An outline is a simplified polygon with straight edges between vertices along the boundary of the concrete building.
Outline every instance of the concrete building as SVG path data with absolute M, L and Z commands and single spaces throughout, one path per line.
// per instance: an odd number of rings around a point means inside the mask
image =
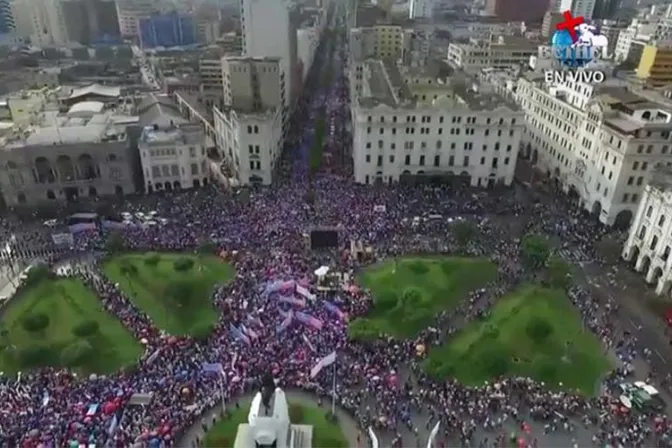
M 410 0 L 409 5 L 409 19 L 417 19 L 421 18 L 430 19 L 433 17 L 434 5 L 434 0 Z
M 592 19 L 594 10 L 595 8 L 596 0 L 573 0 L 572 5 L 571 12 L 574 17 L 582 16 L 587 20 Z
M 549 4 L 549 0 L 487 0 L 486 5 L 486 14 L 499 17 L 501 19 L 508 21 L 540 21 L 543 17 L 544 13 L 548 10 Z M 585 0 L 576 0 L 580 2 Z
M 297 95 L 295 78 L 300 75 L 297 60 L 297 40 L 296 29 L 290 19 L 289 5 L 283 0 L 268 2 L 260 0 L 241 0 L 241 23 L 243 38 L 243 54 L 248 57 L 256 58 L 273 57 L 281 58 L 285 95 L 285 115 L 282 122 L 286 122 L 289 118 L 289 110 Z
M 623 258 L 631 264 L 637 271 L 641 273 L 647 283 L 655 287 L 655 294 L 669 296 L 672 285 L 672 259 L 670 255 L 672 248 L 672 173 L 669 161 L 667 164 L 655 170 L 651 180 L 645 188 L 623 251 Z
M 637 77 L 643 80 L 650 87 L 660 87 L 672 84 L 672 46 L 656 45 L 646 45 L 643 49 L 636 72 Z
M 402 64 L 411 67 L 420 67 L 424 66 L 429 62 L 433 39 L 433 33 L 431 30 L 419 29 L 406 29 L 403 34 L 402 43 Z
M 270 184 L 277 161 L 281 153 L 283 141 L 283 118 L 282 113 L 285 102 L 284 75 L 281 58 L 224 57 L 222 61 L 222 68 L 224 88 L 224 109 L 214 108 L 214 122 L 216 145 L 220 156 L 231 169 L 231 182 L 238 185 L 257 184 Z
M 213 44 L 220 38 L 222 31 L 221 23 L 222 19 L 221 10 L 214 5 L 204 3 L 198 7 L 194 15 L 194 23 L 196 34 L 196 40 L 200 43 Z
M 581 207 L 591 212 L 603 223 L 625 228 L 630 222 L 655 165 L 669 159 L 669 137 L 672 130 L 672 111 L 664 102 L 644 96 L 644 92 L 636 94 L 616 82 L 597 85 L 577 83 L 547 85 L 542 75 L 530 73 L 519 80 L 516 91 L 519 103 L 526 116 L 526 132 L 523 138 L 523 151 L 541 171 L 554 180 L 566 191 L 575 197 Z
M 177 190 L 207 185 L 209 181 L 209 165 L 206 151 L 204 130 L 200 123 L 183 118 L 177 105 L 169 97 L 151 94 L 138 105 L 139 123 L 142 129 L 138 143 L 145 188 L 145 192 Z
M 38 46 L 58 45 L 67 43 L 69 40 L 68 31 L 60 0 L 15 0 L 12 4 L 12 11 L 16 27 L 15 31 L 18 37 L 29 38 L 32 44 Z
M 153 0 L 116 0 L 117 14 L 121 36 L 128 39 L 139 38 L 140 32 L 140 20 L 148 18 L 159 10 L 157 1 Z
M 350 57 L 352 61 L 364 60 L 368 58 L 391 58 L 396 60 L 402 57 L 403 53 L 403 35 L 404 29 L 400 26 L 382 25 L 370 27 L 354 28 L 350 31 L 349 40 L 349 47 Z
M 146 48 L 167 47 L 165 48 L 188 46 L 196 43 L 196 30 L 193 16 L 181 14 L 176 11 L 172 11 L 164 14 L 153 14 L 149 17 L 139 19 L 139 35 L 141 48 Z
M 17 125 L 0 139 L 0 190 L 7 206 L 34 205 L 44 202 L 71 201 L 84 196 L 94 197 L 109 195 L 120 195 L 135 192 L 133 179 L 134 155 L 129 129 L 138 124 L 138 117 L 131 115 L 120 105 L 106 105 L 102 102 L 86 101 L 74 104 L 66 113 L 60 113 L 58 104 L 45 97 L 40 109 L 30 116 L 30 126 Z
M 489 40 L 494 36 L 512 36 L 521 33 L 523 22 L 507 22 L 494 17 L 484 17 L 468 17 L 445 24 L 436 23 L 433 26 L 437 32 L 445 32 L 449 33 L 453 42 L 458 41 L 463 41 L 471 39 L 484 40 Z
M 491 92 L 479 90 L 482 86 L 464 74 L 447 77 L 428 69 L 407 69 L 402 73 L 394 63 L 370 59 L 362 66 L 362 93 L 352 105 L 354 177 L 356 182 L 366 184 L 434 180 L 452 183 L 465 183 L 472 186 L 489 187 L 502 184 L 509 185 L 513 179 L 519 143 L 523 130 L 524 117 L 513 103 Z
M 541 31 L 541 35 L 546 38 L 551 38 L 556 30 L 556 25 L 564 20 L 563 13 L 550 10 L 545 13 L 542 23 Z
M 624 30 L 619 33 L 614 53 L 614 58 L 617 62 L 628 61 L 633 61 L 636 65 L 640 59 L 631 53 L 633 42 L 641 42 L 646 45 L 656 31 L 656 24 L 648 21 L 644 21 L 637 19 L 633 19 L 629 25 Z
M 484 68 L 504 69 L 524 66 L 529 63 L 530 57 L 538 55 L 538 45 L 522 37 L 510 36 L 500 36 L 490 40 L 480 40 L 472 39 L 468 44 L 461 44 L 457 43 L 449 45 L 447 60 L 453 67 L 471 73 L 477 73 Z
M 571 0 L 551 0 L 550 2 L 548 11 L 556 13 L 563 13 L 566 11 L 571 10 L 572 5 L 573 1 Z

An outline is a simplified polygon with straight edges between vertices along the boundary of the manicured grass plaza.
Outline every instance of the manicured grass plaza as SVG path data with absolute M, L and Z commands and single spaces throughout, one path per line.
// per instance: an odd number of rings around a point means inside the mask
M 211 301 L 211 295 L 216 285 L 227 284 L 234 276 L 234 268 L 220 258 L 212 255 L 195 255 L 176 253 L 148 253 L 144 254 L 125 254 L 112 257 L 103 266 L 105 274 L 113 281 L 118 283 L 120 287 L 133 301 L 136 305 L 147 313 L 158 327 L 174 335 L 189 335 L 198 336 L 207 334 L 218 318 L 218 313 Z
M 52 366 L 67 366 L 89 373 L 109 373 L 123 366 L 135 363 L 142 352 L 142 348 L 116 318 L 105 311 L 100 301 L 79 279 L 44 279 L 20 292 L 4 309 L 0 318 L 0 371 L 13 372 L 33 367 Z
M 466 298 L 469 292 L 484 285 L 495 277 L 497 270 L 495 265 L 488 260 L 479 258 L 437 257 L 410 257 L 391 260 L 368 267 L 359 276 L 359 283 L 372 292 L 374 307 L 368 318 L 355 320 L 351 325 L 351 330 L 362 334 L 374 337 L 379 333 L 384 333 L 399 337 L 411 337 L 430 324 L 440 311 L 453 309 Z
M 587 329 L 582 327 L 580 314 L 562 291 L 532 286 L 527 286 L 500 300 L 494 307 L 490 315 L 481 320 L 473 322 L 444 345 L 431 351 L 424 366 L 430 374 L 438 378 L 454 377 L 466 385 L 483 385 L 485 381 L 502 376 L 527 376 L 546 383 L 549 388 L 577 390 L 587 395 L 593 395 L 600 379 L 611 367 L 598 339 Z
M 314 405 L 310 406 L 289 403 L 289 416 L 292 424 L 313 425 L 313 437 L 311 446 L 329 448 L 348 448 L 347 440 L 339 426 L 327 419 L 327 410 Z M 234 409 L 227 419 L 219 421 L 215 426 L 208 431 L 204 443 L 205 448 L 218 448 L 234 446 L 238 425 L 248 423 L 249 405 L 249 400 L 241 404 L 240 409 Z

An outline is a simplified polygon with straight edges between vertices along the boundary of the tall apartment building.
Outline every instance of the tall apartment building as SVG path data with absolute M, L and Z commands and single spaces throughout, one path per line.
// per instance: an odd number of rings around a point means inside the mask
M 637 77 L 643 80 L 650 87 L 660 87 L 672 84 L 672 47 L 668 45 L 656 44 L 658 45 L 646 45 L 643 50 L 636 72 Z
M 241 24 L 243 36 L 243 54 L 248 57 L 256 58 L 273 57 L 280 58 L 284 75 L 285 105 L 285 116 L 283 121 L 287 122 L 289 115 L 289 109 L 296 97 L 296 85 L 293 78 L 297 75 L 297 58 L 296 29 L 290 19 L 290 12 L 287 3 L 283 0 L 268 2 L 261 0 L 241 0 Z
M 549 0 L 487 0 L 486 7 L 486 12 L 488 15 L 495 16 L 507 21 L 540 21 L 543 17 L 549 6 Z
M 548 11 L 556 13 L 562 13 L 571 9 L 573 1 L 571 0 L 551 0 L 550 2 Z
M 221 156 L 233 170 L 232 174 L 239 185 L 256 184 L 271 184 L 272 174 L 282 150 L 283 138 L 283 110 L 286 104 L 285 91 L 286 80 L 281 57 L 258 58 L 242 57 L 223 57 L 222 62 L 222 74 L 224 90 L 224 109 L 214 108 L 214 122 L 216 145 Z
M 111 38 L 117 38 L 120 36 L 116 5 L 114 0 L 60 0 L 66 27 L 70 41 L 77 42 L 87 45 L 100 41 L 108 40 Z
M 410 0 L 409 5 L 409 19 L 428 18 L 433 18 L 434 0 Z
M 15 0 L 12 4 L 12 11 L 16 27 L 16 34 L 20 37 L 30 38 L 31 42 L 35 45 L 55 45 L 67 43 L 69 39 L 67 27 L 60 0 Z
M 406 69 L 402 71 L 392 61 L 368 60 L 361 66 L 362 93 L 352 104 L 354 177 L 356 182 L 366 184 L 392 184 L 398 182 L 433 180 L 482 187 L 493 187 L 497 185 L 509 185 L 513 179 L 519 143 L 523 130 L 524 117 L 515 104 L 490 91 L 482 90 L 476 81 L 461 74 L 452 78 L 443 78 L 428 70 Z
M 171 12 L 162 14 L 153 14 L 149 17 L 139 19 L 139 35 L 141 47 L 145 48 L 168 47 L 176 47 L 196 44 L 196 31 L 193 16 L 180 14 L 176 10 Z
M 540 169 L 559 183 L 565 191 L 576 197 L 582 207 L 595 215 L 605 224 L 626 227 L 630 222 L 654 167 L 669 160 L 670 148 L 669 138 L 672 131 L 672 109 L 663 102 L 644 96 L 645 92 L 635 93 L 614 82 L 600 85 L 576 83 L 546 85 L 541 74 L 531 73 L 519 79 L 516 92 L 519 104 L 526 115 L 526 132 L 522 149 Z
M 16 28 L 10 0 L 0 0 L 0 34 L 6 34 L 13 33 Z
M 596 0 L 574 0 L 572 6 L 571 11 L 573 16 L 582 16 L 585 20 L 592 19 L 594 10 L 595 8 Z

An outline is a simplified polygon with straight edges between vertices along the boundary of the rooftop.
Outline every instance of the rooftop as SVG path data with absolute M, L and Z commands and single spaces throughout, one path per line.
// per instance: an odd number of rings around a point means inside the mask
M 75 99 L 83 97 L 90 94 L 95 95 L 112 98 L 118 98 L 121 94 L 121 88 L 117 86 L 104 86 L 97 84 L 92 84 L 85 87 L 74 89 L 69 95 L 68 99 Z
M 139 123 L 143 129 L 141 135 L 140 140 L 145 143 L 168 142 L 179 140 L 187 141 L 187 137 L 184 132 L 185 125 L 195 125 L 191 129 L 200 128 L 199 123 L 193 123 L 183 117 L 180 112 L 178 105 L 171 100 L 167 95 L 158 95 L 152 93 L 142 100 L 138 108 L 140 115 Z

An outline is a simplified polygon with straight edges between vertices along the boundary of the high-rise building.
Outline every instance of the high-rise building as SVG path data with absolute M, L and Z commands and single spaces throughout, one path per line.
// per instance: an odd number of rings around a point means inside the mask
M 486 6 L 486 11 L 488 15 L 496 16 L 507 21 L 541 21 L 545 13 L 548 9 L 549 4 L 549 0 L 488 0 Z
M 116 0 L 116 7 L 119 27 L 122 38 L 138 38 L 140 34 L 139 21 L 144 18 L 148 18 L 153 14 L 159 11 L 156 0 Z
M 0 0 L 0 34 L 6 34 L 11 33 L 15 31 L 15 27 L 14 18 L 12 11 L 11 4 L 10 0 Z
M 37 46 L 46 45 L 55 45 L 67 43 L 69 38 L 60 0 L 17 0 L 12 3 L 12 11 L 16 28 L 16 33 L 18 37 L 29 38 L 32 43 Z
M 139 19 L 140 36 L 140 43 L 143 48 L 168 47 L 174 47 L 192 45 L 196 43 L 196 39 L 194 21 L 192 16 L 179 14 L 175 11 L 164 14 L 154 14 L 147 18 L 143 18 Z
M 284 122 L 288 119 L 289 108 L 295 98 L 295 84 L 292 78 L 297 74 L 296 69 L 297 58 L 296 53 L 296 29 L 293 27 L 288 6 L 284 0 L 269 2 L 261 0 L 241 0 L 241 21 L 243 36 L 243 54 L 248 57 L 260 58 L 267 57 L 277 57 L 281 59 L 284 83 L 286 112 Z
M 572 0 L 551 0 L 549 7 L 549 11 L 557 13 L 562 13 L 566 11 L 571 10 L 572 4 Z
M 572 6 L 571 11 L 573 16 L 576 17 L 581 16 L 585 19 L 592 19 L 594 10 L 595 8 L 596 0 L 574 0 Z
M 643 47 L 642 53 L 636 73 L 638 78 L 643 79 L 649 87 L 660 87 L 668 85 L 672 83 L 672 48 L 668 46 L 658 45 L 647 45 Z
M 409 19 L 424 18 L 431 18 L 433 15 L 434 4 L 434 0 L 410 0 L 409 9 Z
M 596 0 L 592 18 L 595 19 L 612 19 L 616 17 L 622 3 L 622 0 Z

